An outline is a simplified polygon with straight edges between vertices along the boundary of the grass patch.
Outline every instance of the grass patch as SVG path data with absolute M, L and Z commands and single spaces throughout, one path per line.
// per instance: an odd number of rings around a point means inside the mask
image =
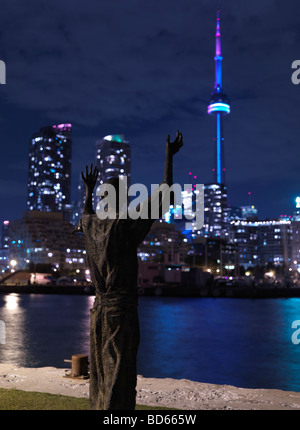
M 0 410 L 89 410 L 89 400 L 86 398 L 81 398 L 45 393 L 24 391 L 15 389 L 10 389 L 0 388 Z M 160 407 L 156 407 L 137 405 L 135 410 L 167 410 L 170 408 Z

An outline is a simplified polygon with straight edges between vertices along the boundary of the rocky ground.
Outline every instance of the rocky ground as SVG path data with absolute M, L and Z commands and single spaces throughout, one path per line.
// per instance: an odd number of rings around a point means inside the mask
M 300 410 L 300 393 L 269 389 L 250 389 L 238 388 L 233 386 L 202 383 L 185 380 L 146 378 L 138 375 L 137 394 L 137 403 L 142 405 L 163 406 L 185 410 Z M 0 364 L 0 388 L 13 388 L 21 390 L 43 392 L 79 397 L 88 397 L 89 387 L 89 379 L 77 379 L 66 377 L 69 373 L 70 369 L 58 369 L 53 367 L 35 368 L 22 368 L 12 365 Z

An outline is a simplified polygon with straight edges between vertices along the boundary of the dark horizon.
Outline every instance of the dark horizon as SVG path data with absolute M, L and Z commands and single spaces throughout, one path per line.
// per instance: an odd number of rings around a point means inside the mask
M 6 64 L 6 85 L 0 85 L 2 146 L 1 169 L 1 206 L 0 221 L 21 218 L 26 206 L 29 140 L 41 127 L 61 123 L 71 123 L 73 127 L 72 185 L 72 200 L 75 200 L 79 176 L 85 165 L 94 162 L 95 141 L 108 134 L 123 134 L 130 143 L 132 156 L 131 182 L 149 185 L 162 180 L 165 143 L 168 133 L 174 138 L 177 128 L 183 133 L 184 147 L 174 166 L 174 181 L 183 184 L 188 182 L 188 172 L 192 171 L 201 183 L 213 183 L 214 149 L 214 122 L 206 110 L 214 84 L 214 39 L 217 2 L 202 1 L 188 5 L 182 0 L 168 1 L 163 4 L 143 5 L 133 0 L 111 4 L 92 2 L 87 6 L 78 1 L 52 2 L 50 6 L 31 0 L 25 5 L 19 0 L 13 4 L 5 0 L 1 18 L 0 57 Z M 230 0 L 220 9 L 222 42 L 224 91 L 229 95 L 232 113 L 224 121 L 226 180 L 230 205 L 235 206 L 253 204 L 257 207 L 259 219 L 276 218 L 283 214 L 291 214 L 295 206 L 295 199 L 300 191 L 297 162 L 300 149 L 297 144 L 298 130 L 298 86 L 291 82 L 291 65 L 298 55 L 300 5 L 294 0 L 286 1 L 284 9 L 279 1 L 257 2 L 237 7 L 234 1 Z

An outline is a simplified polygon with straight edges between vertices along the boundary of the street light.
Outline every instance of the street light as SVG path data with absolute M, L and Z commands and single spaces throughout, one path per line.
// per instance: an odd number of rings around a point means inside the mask
M 12 266 L 11 272 L 14 272 L 15 270 L 15 266 L 17 265 L 17 261 L 13 259 L 13 260 L 10 261 L 11 268 Z

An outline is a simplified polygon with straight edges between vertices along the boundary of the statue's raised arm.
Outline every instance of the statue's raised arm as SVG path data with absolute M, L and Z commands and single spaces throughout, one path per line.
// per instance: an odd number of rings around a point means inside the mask
M 170 188 L 173 184 L 173 159 L 174 155 L 178 152 L 183 145 L 182 133 L 177 130 L 176 136 L 173 142 L 170 139 L 170 135 L 167 136 L 165 154 L 166 154 L 164 168 L 164 175 L 163 180 L 160 185 L 154 193 L 148 197 L 148 199 L 138 205 L 135 209 L 136 213 L 145 210 L 146 214 L 154 213 L 151 210 L 151 205 L 158 205 L 157 211 L 154 211 L 159 214 L 159 218 L 163 216 L 162 209 L 163 197 L 157 195 L 156 193 L 162 188 L 163 184 L 167 184 Z M 173 204 L 174 195 L 171 196 L 170 204 Z
M 99 172 L 96 166 L 93 170 L 93 166 L 91 163 L 90 168 L 90 170 L 87 165 L 85 171 L 85 176 L 83 172 L 82 171 L 81 176 L 86 187 L 86 193 L 85 202 L 83 210 L 83 213 L 86 214 L 88 213 L 91 214 L 95 213 L 93 209 L 92 203 L 92 199 L 94 188 L 96 184 Z
M 180 149 L 183 145 L 182 133 L 177 130 L 176 137 L 174 141 L 172 143 L 170 140 L 170 135 L 168 135 L 166 145 L 166 157 L 165 161 L 164 178 L 164 182 L 171 186 L 173 183 L 173 157 Z

